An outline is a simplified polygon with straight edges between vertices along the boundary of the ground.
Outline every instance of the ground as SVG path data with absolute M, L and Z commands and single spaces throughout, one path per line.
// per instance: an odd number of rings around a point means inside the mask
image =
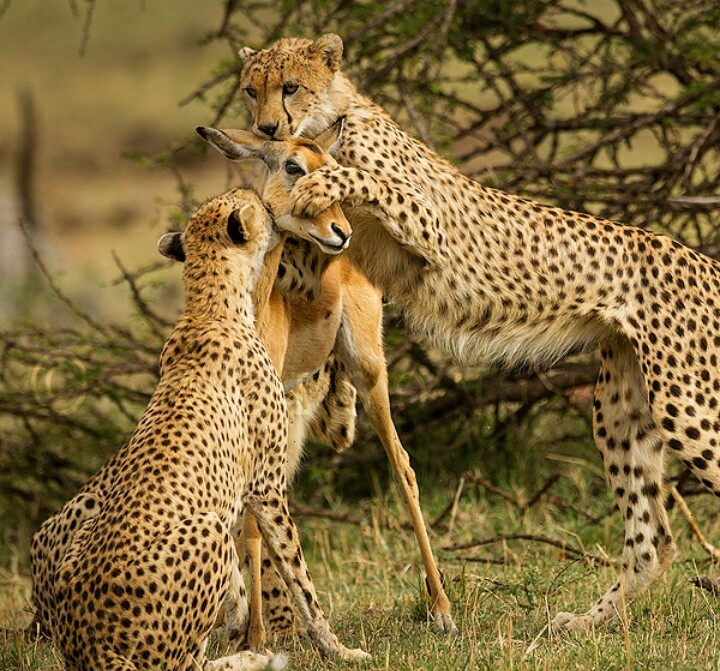
M 629 606 L 626 617 L 586 637 L 548 638 L 548 618 L 557 610 L 578 608 L 587 603 L 616 574 L 621 555 L 621 519 L 610 512 L 613 501 L 596 475 L 592 458 L 554 468 L 561 476 L 523 516 L 517 504 L 531 499 L 537 490 L 507 483 L 502 487 L 510 499 L 488 489 L 471 474 L 466 478 L 456 511 L 448 513 L 436 527 L 433 537 L 461 635 L 451 640 L 437 635 L 425 624 L 419 599 L 422 583 L 414 538 L 394 489 L 358 505 L 338 504 L 318 516 L 304 504 L 296 503 L 296 515 L 320 598 L 342 641 L 367 648 L 374 656 L 367 669 L 413 670 L 418 669 L 631 669 L 662 668 L 667 671 L 716 667 L 720 659 L 720 601 L 690 585 L 691 577 L 715 572 L 681 514 L 674 508 L 670 518 L 681 548 L 678 561 L 651 590 Z M 4 558 L 0 575 L 0 626 L 15 627 L 27 622 L 27 564 Z M 12 636 L 0 641 L 0 671 L 62 670 L 49 645 L 24 642 Z M 323 662 L 305 639 L 285 644 L 294 668 L 340 669 L 344 664 Z M 714 500 L 706 495 L 688 499 L 704 531 L 713 539 L 720 535 Z M 564 551 L 539 540 L 508 540 L 461 551 L 447 549 L 460 543 L 511 533 L 521 533 L 565 542 L 571 547 Z M 455 487 L 429 492 L 428 520 L 436 520 L 458 492 Z M 573 551 L 582 549 L 595 559 L 580 560 Z M 213 644 L 222 649 L 222 635 Z

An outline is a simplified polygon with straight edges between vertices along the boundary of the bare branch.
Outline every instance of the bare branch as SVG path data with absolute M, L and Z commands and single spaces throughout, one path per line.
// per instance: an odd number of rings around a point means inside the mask
M 444 547 L 443 550 L 451 552 L 472 549 L 486 545 L 493 544 L 510 540 L 523 540 L 545 544 L 559 549 L 568 554 L 580 559 L 589 560 L 609 567 L 613 564 L 604 557 L 587 553 L 571 544 L 567 542 L 544 535 L 525 533 L 509 533 L 507 534 L 500 534 L 490 537 L 482 539 L 478 539 L 464 543 Z

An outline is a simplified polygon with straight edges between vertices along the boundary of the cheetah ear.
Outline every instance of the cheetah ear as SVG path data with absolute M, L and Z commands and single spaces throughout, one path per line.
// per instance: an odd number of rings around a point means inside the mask
M 339 148 L 341 143 L 345 124 L 345 117 L 343 116 L 338 119 L 332 126 L 324 131 L 313 140 L 322 149 L 326 152 L 334 156 L 336 152 Z
M 259 52 L 247 46 L 242 48 L 238 51 L 238 55 L 241 61 L 244 65 L 246 63 Z
M 186 258 L 183 244 L 182 233 L 178 232 L 172 232 L 164 235 L 157 241 L 157 248 L 162 255 L 175 261 L 184 262 Z
M 253 215 L 253 207 L 246 205 L 239 209 L 232 211 L 228 217 L 227 222 L 227 233 L 234 244 L 239 245 L 247 243 L 251 236 L 248 225 Z
M 200 136 L 227 158 L 233 161 L 252 158 L 259 158 L 270 166 L 270 153 L 266 147 L 266 142 L 248 131 L 231 129 L 223 130 L 210 127 L 197 126 L 196 130 Z
M 332 72 L 339 70 L 342 59 L 343 51 L 343 43 L 341 38 L 336 34 L 332 33 L 328 33 L 323 35 L 314 42 L 312 46 L 313 51 L 323 56 L 327 65 Z

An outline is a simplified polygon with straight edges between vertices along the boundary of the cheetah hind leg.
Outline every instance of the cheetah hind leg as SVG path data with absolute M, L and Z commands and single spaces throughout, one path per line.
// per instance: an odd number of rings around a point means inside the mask
M 215 671 L 260 671 L 264 669 L 280 670 L 285 668 L 287 661 L 284 655 L 258 654 L 246 650 L 209 661 L 204 654 L 209 634 L 222 604 L 225 610 L 226 622 L 229 630 L 244 626 L 237 618 L 246 618 L 246 608 L 241 607 L 244 597 L 238 557 L 231 531 L 225 527 L 217 514 L 212 512 L 193 516 L 179 522 L 149 544 L 135 561 L 127 567 L 131 572 L 147 566 L 162 567 L 165 575 L 158 575 L 156 571 L 144 570 L 142 579 L 136 576 L 135 586 L 144 587 L 145 598 L 152 606 L 159 602 L 168 606 L 161 615 L 172 628 L 166 633 L 191 652 L 191 658 L 199 662 L 197 668 Z M 180 570 L 184 580 L 195 585 L 192 596 L 207 604 L 207 609 L 180 606 L 182 591 L 174 576 Z M 159 591 L 158 579 L 163 582 Z
M 601 350 L 602 366 L 595 391 L 594 408 L 594 429 L 596 444 L 601 453 L 607 476 L 618 506 L 625 519 L 625 539 L 622 570 L 619 580 L 584 614 L 558 613 L 551 623 L 552 632 L 581 632 L 599 626 L 620 614 L 636 594 L 656 580 L 671 564 L 677 551 L 671 535 L 666 511 L 662 499 L 662 477 L 664 465 L 664 440 L 651 415 L 644 383 L 636 356 L 625 339 L 618 339 L 604 344 Z
M 103 501 L 102 497 L 92 492 L 81 491 L 59 511 L 43 523 L 33 537 L 30 554 L 32 581 L 32 600 L 35 611 L 33 621 L 26 631 L 26 635 L 32 640 L 39 638 L 52 638 L 51 616 L 54 606 L 55 578 L 60 564 L 64 561 L 66 554 L 76 535 L 85 522 L 93 518 L 100 511 Z

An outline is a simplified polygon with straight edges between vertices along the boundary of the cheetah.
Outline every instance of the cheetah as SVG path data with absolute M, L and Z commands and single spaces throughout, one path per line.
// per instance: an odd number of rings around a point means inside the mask
M 278 351 L 278 361 L 286 391 L 293 393 L 295 383 L 319 368 L 331 353 L 333 388 L 342 388 L 344 374 L 348 375 L 385 450 L 411 518 L 427 577 L 429 617 L 439 628 L 455 635 L 457 631 L 428 535 L 420 504 L 416 477 L 392 420 L 388 388 L 388 380 L 382 338 L 382 293 L 344 256 L 331 256 L 319 252 L 316 245 L 309 245 L 300 237 L 286 239 L 275 288 L 267 313 L 272 323 L 266 328 L 260 327 L 260 335 L 267 334 L 266 343 L 271 351 Z M 275 170 L 280 155 L 257 146 L 256 138 L 246 131 L 222 131 L 198 126 L 198 133 L 222 154 L 232 160 L 260 158 L 268 164 L 272 177 L 265 184 L 262 197 L 281 227 L 306 226 L 307 222 L 291 222 L 288 188 L 299 172 L 319 165 L 315 150 L 332 148 L 323 145 L 321 137 L 306 146 L 312 151 L 307 156 L 298 158 L 298 166 L 287 161 L 281 171 Z M 333 213 L 330 207 L 327 220 L 314 219 L 313 228 L 324 227 L 321 237 L 337 236 L 337 253 L 347 246 L 350 229 L 342 210 Z M 263 592 L 263 602 L 272 620 L 287 610 L 273 595 L 280 588 L 270 572 L 270 584 Z M 290 453 L 297 455 L 290 465 L 293 472 L 297 462 L 301 435 L 292 436 Z M 336 410 L 320 418 L 321 430 L 340 415 Z M 291 419 L 301 413 L 292 412 L 293 404 L 307 398 L 306 389 L 300 389 L 300 400 L 290 397 Z M 350 400 L 346 392 L 345 403 L 336 403 L 330 408 L 347 408 Z M 340 435 L 347 439 L 346 424 L 340 422 Z M 352 439 L 338 446 L 336 437 L 334 446 L 343 450 Z M 333 143 L 336 134 L 327 133 L 328 142 Z M 288 329 L 280 326 L 289 319 L 291 323 Z M 318 435 L 316 419 L 313 434 Z
M 53 640 L 70 669 L 254 669 L 282 665 L 282 659 L 243 651 L 211 662 L 204 656 L 208 636 L 222 604 L 231 630 L 244 628 L 248 610 L 242 607 L 242 580 L 233 538 L 245 505 L 253 512 L 304 619 L 309 634 L 322 653 L 356 661 L 368 657 L 364 651 L 346 649 L 332 633 L 318 601 L 287 506 L 285 469 L 288 414 L 280 381 L 256 332 L 250 290 L 257 278 L 267 249 L 278 240 L 270 216 L 255 193 L 237 188 L 204 204 L 181 234 L 169 234 L 160 240 L 161 251 L 184 259 L 185 309 L 161 354 L 160 379 L 149 404 L 131 438 L 86 491 L 104 495 L 97 513 L 80 522 L 66 521 L 67 547 L 45 555 L 34 542 L 33 576 L 45 578 L 43 599 L 36 605 L 52 632 Z M 57 562 L 54 572 L 35 565 L 45 557 Z
M 290 380 L 284 384 L 289 412 L 287 479 L 292 480 L 302 455 L 302 446 L 307 433 L 326 442 L 338 452 L 352 444 L 355 425 L 355 390 L 344 367 L 333 352 L 342 311 L 350 314 L 349 323 L 374 321 L 378 329 L 365 329 L 370 337 L 364 341 L 362 376 L 374 379 L 375 369 L 384 363 L 380 326 L 383 307 L 378 292 L 367 284 L 364 290 L 360 287 L 343 301 L 340 296 L 343 287 L 352 284 L 355 276 L 344 258 L 324 257 L 324 264 L 331 258 L 338 260 L 318 276 L 303 269 L 309 255 L 300 248 L 310 243 L 297 239 L 280 244 L 267 254 L 252 294 L 258 332 L 277 370 L 281 369 Z M 77 528 L 100 511 L 115 470 L 116 455 L 83 486 L 79 493 L 48 520 L 34 536 L 32 548 L 34 619 L 27 632 L 32 638 L 52 636 L 46 603 L 54 575 Z M 264 649 L 266 642 L 262 613 L 271 625 L 275 641 L 295 627 L 295 617 L 284 583 L 275 570 L 269 557 L 260 558 L 260 534 L 254 518 L 243 525 L 245 535 L 235 543 L 241 559 L 247 556 L 254 573 L 252 599 L 247 631 L 233 630 L 232 634 L 241 644 L 244 635 L 249 648 L 254 651 Z M 339 216 L 327 221 L 327 226 L 350 228 L 338 205 Z M 277 192 L 284 199 L 274 207 L 287 206 L 287 193 Z M 244 591 L 240 595 L 241 608 L 247 609 Z M 278 278 L 278 263 L 282 257 L 282 276 Z M 274 285 L 281 288 L 270 295 Z M 223 624 L 223 614 L 217 624 Z
M 662 497 L 665 451 L 674 452 L 712 493 L 720 496 L 720 421 L 718 417 L 720 330 L 720 264 L 667 237 L 592 216 L 548 206 L 479 185 L 403 130 L 380 108 L 358 92 L 341 71 L 342 39 L 329 33 L 316 40 L 283 38 L 264 51 L 241 50 L 245 63 L 240 79 L 257 134 L 273 139 L 273 151 L 284 145 L 289 158 L 298 152 L 298 135 L 313 137 L 333 124 L 344 128 L 324 166 L 298 179 L 293 188 L 294 214 L 308 217 L 340 201 L 354 230 L 347 254 L 391 302 L 400 306 L 410 330 L 465 364 L 490 361 L 513 367 L 547 367 L 572 352 L 600 349 L 601 367 L 594 395 L 593 432 L 613 492 L 626 526 L 621 577 L 584 614 L 558 613 L 551 623 L 554 631 L 584 631 L 609 621 L 640 591 L 658 579 L 677 554 Z M 330 254 L 337 239 L 316 241 Z

